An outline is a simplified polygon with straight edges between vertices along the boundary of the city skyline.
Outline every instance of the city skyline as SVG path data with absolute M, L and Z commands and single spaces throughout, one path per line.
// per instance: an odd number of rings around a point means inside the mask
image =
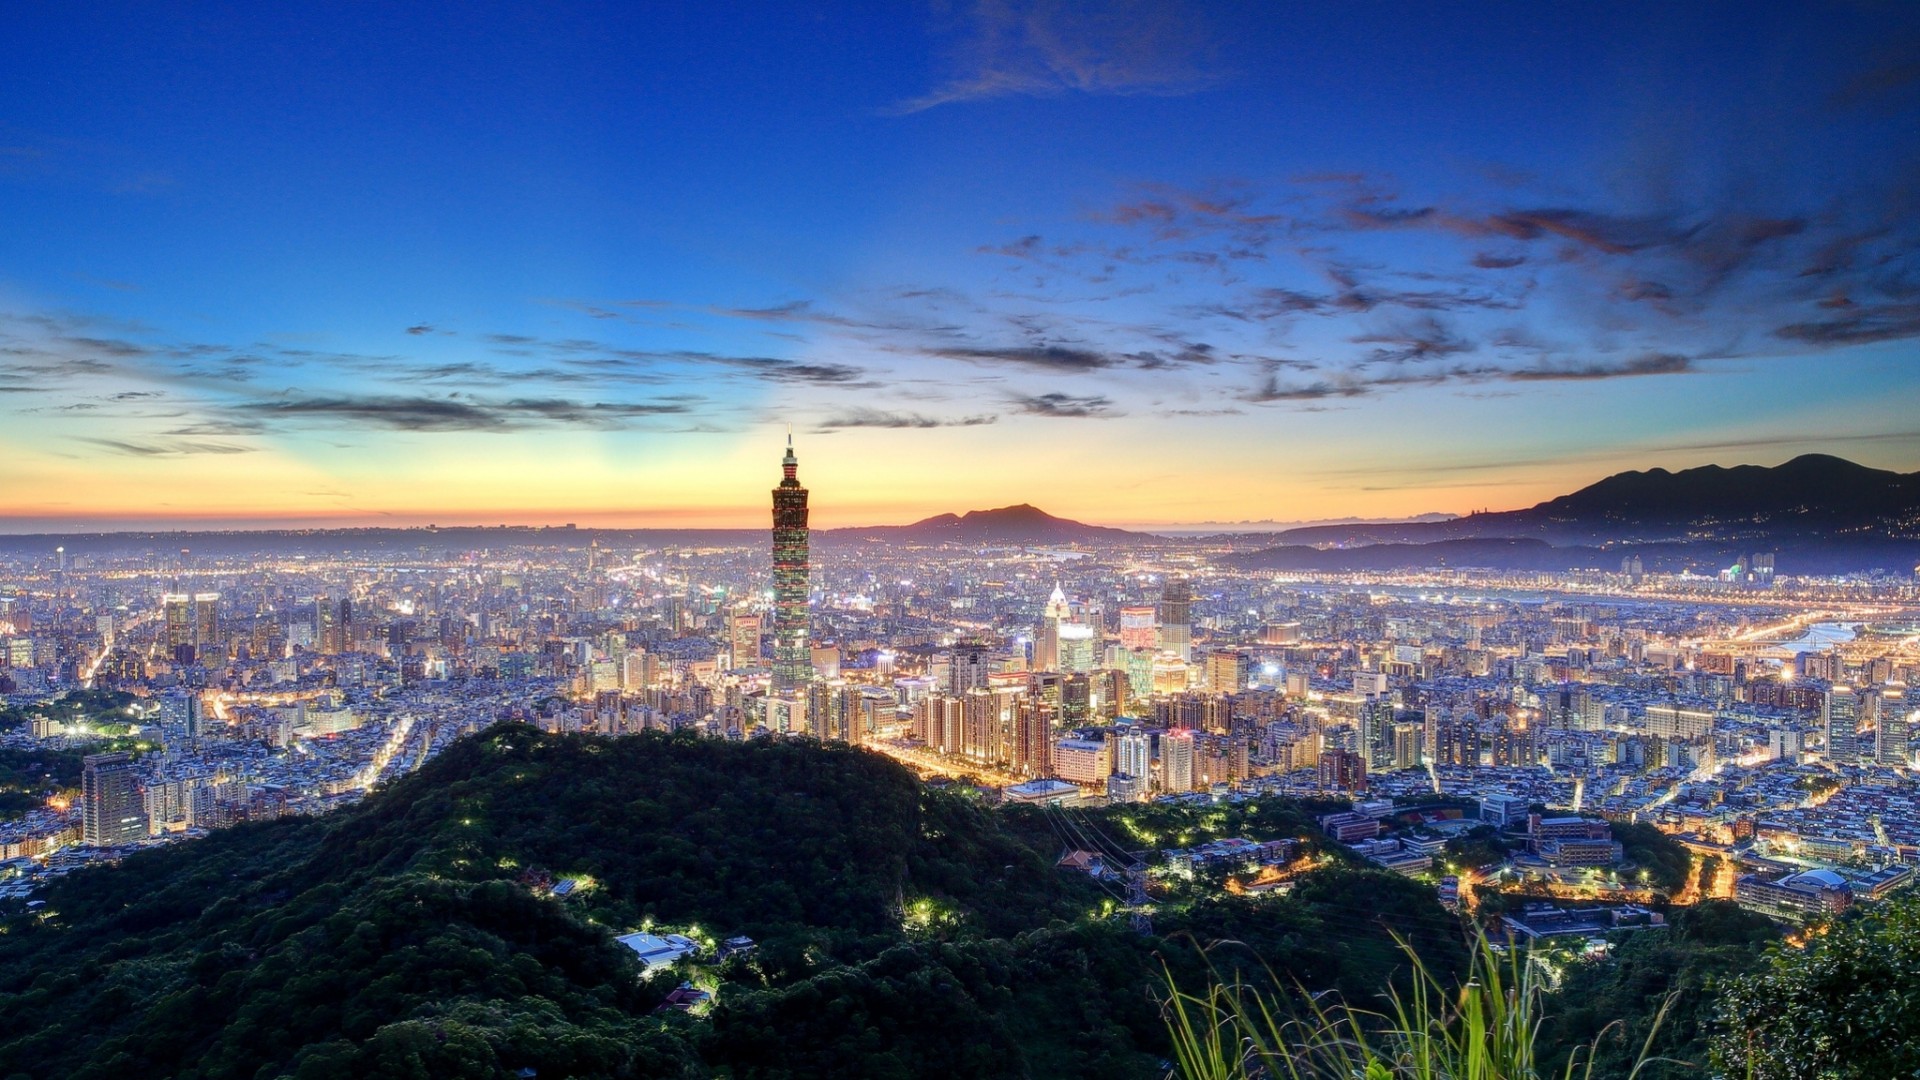
M 295 12 L 228 20 L 201 9 L 24 17 L 0 141 L 0 526 L 10 531 L 508 523 L 757 528 L 765 448 L 787 422 L 808 441 L 822 529 L 1025 503 L 1077 520 L 1127 526 L 1411 515 L 1525 507 L 1625 469 L 1773 463 L 1817 451 L 1907 473 L 1920 465 L 1916 312 L 1912 46 L 1920 16 L 1886 6 L 1617 8 L 1539 24 L 1516 5 L 1463 21 L 1408 6 L 1381 13 L 1275 12 L 1256 6 L 981 4 L 876 13 L 826 9 L 743 21 L 698 14 Z

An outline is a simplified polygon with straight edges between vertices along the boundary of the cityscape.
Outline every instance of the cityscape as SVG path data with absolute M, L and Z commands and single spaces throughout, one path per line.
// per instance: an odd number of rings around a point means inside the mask
M 1920 6 L 1869 2 L 1278 5 L 1227 0 L 935 0 L 893 5 L 207 5 L 10 12 L 0 108 L 0 1080 L 700 1080 L 1869 1080 L 1920 1070 L 1920 473 Z
M 12 590 L 0 599 L 11 756 L 86 751 L 80 781 L 50 792 L 31 774 L 14 788 L 45 802 L 4 824 L 4 895 L 27 897 L 48 877 L 245 821 L 327 812 L 420 765 L 453 741 L 507 720 L 558 733 L 690 732 L 713 739 L 805 738 L 851 744 L 894 758 L 931 781 L 972 783 L 992 800 L 1065 806 L 1289 796 L 1352 802 L 1321 822 L 1326 834 L 1371 864 L 1429 881 L 1454 906 L 1481 890 L 1638 903 L 1720 897 L 1792 921 L 1881 899 L 1911 882 L 1920 853 L 1913 728 L 1920 720 L 1920 595 L 1912 570 L 1822 578 L 1782 578 L 1765 552 L 1716 575 L 1648 573 L 1638 555 L 1578 575 L 1477 569 L 1371 574 L 1242 573 L 1219 567 L 1247 537 L 1114 537 L 1023 508 L 1002 512 L 1005 528 L 1047 524 L 1100 537 L 1091 543 L 825 541 L 810 538 L 808 492 L 790 434 L 772 495 L 772 534 L 644 546 L 553 528 L 478 550 L 436 540 L 355 551 L 351 537 L 312 537 L 333 554 L 165 551 L 110 535 L 11 559 Z M 1608 824 L 1641 822 L 1677 839 L 1692 857 L 1683 885 L 1650 883 Z M 1275 874 L 1255 864 L 1226 887 L 1247 888 Z

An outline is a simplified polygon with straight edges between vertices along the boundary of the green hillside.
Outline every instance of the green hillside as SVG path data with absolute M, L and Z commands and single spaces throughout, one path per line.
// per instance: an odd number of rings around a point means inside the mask
M 333 816 L 248 825 L 60 880 L 39 912 L 10 911 L 0 944 L 0 1074 L 33 1077 L 258 1077 L 631 1076 L 1151 1077 L 1167 1049 L 1157 998 L 1167 971 L 1197 985 L 1213 967 L 1371 999 L 1405 966 L 1389 931 L 1414 935 L 1442 966 L 1457 963 L 1458 935 L 1425 886 L 1389 875 L 1338 869 L 1311 876 L 1290 900 L 1169 899 L 1148 938 L 1129 931 L 1105 886 L 1052 866 L 1061 845 L 1046 811 L 993 811 L 966 795 L 930 791 L 890 760 L 858 750 L 796 741 L 740 744 L 680 737 L 547 736 L 515 724 L 458 743 L 414 775 Z M 744 933 L 761 943 L 753 956 L 649 981 L 614 935 L 647 925 L 716 939 Z M 1158 829 L 1286 829 L 1299 815 L 1282 809 L 1152 821 Z M 705 1017 L 653 1012 L 683 973 L 717 994 Z M 1123 832 L 1115 811 L 1084 816 L 1083 824 Z M 542 886 L 569 877 L 584 884 L 563 901 Z

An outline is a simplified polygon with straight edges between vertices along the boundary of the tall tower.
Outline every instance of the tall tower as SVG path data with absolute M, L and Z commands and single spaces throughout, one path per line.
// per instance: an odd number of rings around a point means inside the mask
M 774 640 L 773 693 L 786 697 L 811 680 L 812 668 L 809 634 L 809 552 L 808 491 L 797 479 L 797 463 L 789 430 L 786 453 L 782 461 L 783 478 L 773 492 L 773 564 L 774 596 L 772 630 Z

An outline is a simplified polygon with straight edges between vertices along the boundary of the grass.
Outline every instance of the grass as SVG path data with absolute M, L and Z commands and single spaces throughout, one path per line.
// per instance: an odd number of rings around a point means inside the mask
M 1499 951 L 1477 932 L 1464 984 L 1445 987 L 1402 938 L 1398 943 L 1410 960 L 1413 976 L 1408 990 L 1389 989 L 1385 1011 L 1370 1010 L 1308 994 L 1294 1004 L 1235 981 L 1216 980 L 1198 994 L 1170 984 L 1164 1012 L 1174 1047 L 1175 1075 L 1186 1080 L 1547 1080 L 1539 1038 L 1547 987 L 1522 950 Z M 1561 1080 L 1593 1080 L 1594 1049 L 1606 1032 L 1568 1058 Z M 1631 1080 L 1655 1060 L 1648 1051 L 1668 1007 L 1664 1002 L 1626 1078 Z

